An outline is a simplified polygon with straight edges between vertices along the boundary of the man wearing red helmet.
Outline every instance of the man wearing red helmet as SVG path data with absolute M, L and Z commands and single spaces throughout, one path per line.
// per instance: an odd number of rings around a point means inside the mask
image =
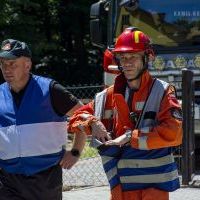
M 182 121 L 181 108 L 176 98 L 174 87 L 163 81 L 151 77 L 148 71 L 148 61 L 154 57 L 154 53 L 151 47 L 149 37 L 142 32 L 132 28 L 128 28 L 117 39 L 113 53 L 121 73 L 116 77 L 114 85 L 97 94 L 94 101 L 78 110 L 72 118 L 69 127 L 69 131 L 74 132 L 84 131 L 93 136 L 93 144 L 97 145 L 101 156 L 104 169 L 106 173 L 111 189 L 111 200 L 169 200 L 169 191 L 174 191 L 180 187 L 177 169 L 172 153 L 174 147 L 180 145 L 182 141 Z

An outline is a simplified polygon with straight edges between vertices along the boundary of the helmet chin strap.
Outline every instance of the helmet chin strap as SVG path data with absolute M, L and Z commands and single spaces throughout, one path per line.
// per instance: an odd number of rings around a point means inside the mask
M 121 66 L 120 61 L 116 56 L 114 56 L 114 60 L 118 67 L 118 69 L 122 74 L 123 72 L 123 66 Z

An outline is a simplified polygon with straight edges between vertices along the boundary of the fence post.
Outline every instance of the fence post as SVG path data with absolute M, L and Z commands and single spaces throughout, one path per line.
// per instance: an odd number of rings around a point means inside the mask
M 193 116 L 194 114 L 192 104 L 193 106 L 193 94 L 194 90 L 193 85 L 193 73 L 192 71 L 187 69 L 183 69 L 182 72 L 182 100 L 183 120 L 183 135 L 182 152 L 181 150 L 182 156 L 182 165 L 181 169 L 182 175 L 182 184 L 184 185 L 188 185 L 191 180 L 192 172 L 190 168 L 191 166 L 191 156 L 193 157 L 194 152 L 191 148 L 191 143 L 193 143 L 192 137 L 194 134 L 194 130 L 193 125 L 194 127 L 193 120 Z

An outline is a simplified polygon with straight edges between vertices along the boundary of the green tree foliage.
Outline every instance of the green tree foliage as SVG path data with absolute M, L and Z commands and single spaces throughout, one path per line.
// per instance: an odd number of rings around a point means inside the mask
M 1 41 L 8 38 L 12 38 L 24 41 L 28 43 L 32 50 L 33 54 L 34 73 L 43 75 L 54 78 L 64 85 L 81 84 L 87 84 L 102 83 L 102 68 L 101 70 L 102 54 L 98 50 L 93 48 L 90 42 L 89 29 L 89 19 L 90 7 L 92 3 L 96 2 L 96 0 L 77 0 L 75 1 L 69 0 L 1 0 L 0 15 L 0 39 Z

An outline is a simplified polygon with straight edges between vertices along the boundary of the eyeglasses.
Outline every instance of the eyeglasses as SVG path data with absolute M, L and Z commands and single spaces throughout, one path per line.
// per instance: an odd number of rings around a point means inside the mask
M 130 53 L 124 53 L 122 54 L 116 54 L 116 58 L 122 63 L 129 62 L 133 62 L 139 60 L 143 59 L 142 58 L 142 55 Z

